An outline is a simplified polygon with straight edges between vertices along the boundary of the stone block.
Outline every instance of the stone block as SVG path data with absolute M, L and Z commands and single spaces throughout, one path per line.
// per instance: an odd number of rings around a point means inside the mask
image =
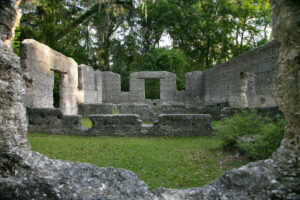
M 62 127 L 62 121 L 63 115 L 60 109 L 54 108 L 27 108 L 27 114 L 29 126 L 29 133 L 30 131 L 30 126 L 35 125 L 42 126 L 46 128 L 48 127 L 51 128 L 56 128 L 58 129 Z
M 211 116 L 206 114 L 160 114 L 159 117 L 158 121 L 154 122 L 154 135 L 159 136 L 202 136 L 211 135 L 212 131 L 212 128 L 210 124 Z
M 105 103 L 120 103 L 121 89 L 121 83 L 120 76 L 119 74 L 107 71 L 103 72 L 102 73 L 102 101 Z
M 82 116 L 78 115 L 64 115 L 62 119 L 62 128 L 68 128 L 73 129 L 80 128 L 81 126 L 81 122 Z
M 89 135 L 100 135 L 119 136 L 139 136 L 140 134 L 141 129 L 142 121 L 140 120 L 138 115 L 130 114 L 122 114 L 118 115 L 91 115 L 89 116 L 93 124 L 92 128 L 89 131 Z
M 118 105 L 120 113 L 121 114 L 138 114 L 143 121 L 153 121 L 154 117 L 154 113 L 151 106 L 146 104 L 120 104 Z
M 117 106 L 114 104 L 104 103 L 106 104 L 79 104 L 78 109 L 78 113 L 84 117 L 88 117 L 89 115 L 100 114 L 112 114 L 115 112 L 113 111 L 117 109 Z

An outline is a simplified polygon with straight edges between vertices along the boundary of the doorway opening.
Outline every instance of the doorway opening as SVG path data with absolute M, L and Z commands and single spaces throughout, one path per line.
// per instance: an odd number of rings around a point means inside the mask
M 145 79 L 145 98 L 148 99 L 154 100 L 155 99 L 160 99 L 160 79 Z
M 60 87 L 61 77 L 61 73 L 57 71 L 54 71 L 54 80 L 53 95 L 53 107 L 56 108 L 60 108 Z

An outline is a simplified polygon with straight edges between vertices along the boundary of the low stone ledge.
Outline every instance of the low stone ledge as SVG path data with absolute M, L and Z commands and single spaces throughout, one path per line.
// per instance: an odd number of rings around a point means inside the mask
M 160 114 L 159 117 L 158 121 L 154 121 L 154 135 L 159 136 L 200 136 L 211 135 L 212 131 L 212 128 L 210 124 L 211 116 L 207 114 Z
M 154 112 L 151 106 L 147 104 L 119 104 L 118 107 L 121 115 L 122 114 L 138 114 L 143 121 L 152 121 L 154 118 Z
M 78 114 L 83 116 L 84 117 L 88 117 L 89 115 L 104 114 L 113 114 L 115 109 L 117 109 L 117 106 L 114 104 L 109 103 L 105 103 L 103 104 L 79 104 L 78 107 Z
M 220 120 L 221 118 L 221 111 L 224 107 L 228 107 L 229 105 L 229 104 L 225 102 L 223 103 L 219 103 L 206 105 L 203 107 L 201 112 L 206 114 L 210 114 L 211 115 L 213 120 Z
M 27 114 L 29 126 L 28 127 L 28 132 L 34 133 L 57 134 L 61 134 L 78 135 L 82 134 L 87 130 L 83 130 L 81 126 L 81 118 L 83 118 L 79 115 L 63 115 L 61 110 L 56 108 L 27 108 Z
M 90 115 L 89 117 L 91 120 L 93 125 L 91 129 L 89 131 L 89 135 L 100 135 L 119 136 L 139 136 L 140 134 L 141 129 L 142 125 L 142 120 L 139 119 L 139 115 L 131 114 L 121 114 L 117 115 Z
M 264 117 L 269 117 L 276 120 L 276 118 L 279 114 L 279 116 L 283 116 L 283 113 L 280 111 L 278 107 L 263 107 L 255 108 L 243 107 L 245 108 L 237 107 L 224 107 L 221 111 L 221 115 L 220 115 L 222 119 L 225 118 L 231 117 L 235 114 L 245 112 L 243 111 L 249 112 L 252 110 L 258 111 L 257 112 L 258 114 Z
M 29 125 L 48 125 L 52 127 L 55 126 L 59 126 L 60 128 L 62 124 L 61 124 L 63 116 L 63 115 L 60 109 L 52 108 L 27 108 L 27 112 L 28 120 Z

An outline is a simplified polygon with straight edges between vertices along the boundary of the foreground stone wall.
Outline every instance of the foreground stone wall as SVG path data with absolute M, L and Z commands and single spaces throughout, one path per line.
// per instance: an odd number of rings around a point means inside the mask
M 60 73 L 60 107 L 65 115 L 77 114 L 78 68 L 77 63 L 72 59 L 67 57 L 60 53 L 53 50 L 47 46 L 37 42 L 37 41 L 29 39 L 22 42 L 20 52 L 22 66 L 27 72 L 27 78 L 26 82 L 27 88 L 27 92 L 24 98 L 26 106 L 32 108 L 36 107 L 39 108 L 53 108 L 53 98 L 54 76 L 54 71 Z
M 279 53 L 280 42 L 276 41 L 273 41 L 266 45 L 247 52 L 239 56 L 205 71 L 204 74 L 204 98 L 205 104 L 212 104 L 228 102 L 232 107 L 253 107 L 276 106 L 271 94 L 272 83 L 278 73 L 278 69 L 276 65 Z
M 13 40 L 15 34 L 15 30 L 19 23 L 19 21 L 21 17 L 21 10 L 17 8 L 20 2 L 20 0 L 15 0 L 9 1 L 1 0 L 0 3 L 1 10 L 0 15 L 0 40 L 5 46 L 10 48 L 12 46 Z
M 23 79 L 23 72 L 20 63 L 19 59 L 12 51 L 7 48 L 2 44 L 0 44 L 0 152 L 4 152 L 8 151 L 13 148 L 23 148 L 28 149 L 30 148 L 26 136 L 27 129 L 26 112 L 25 108 L 23 104 L 22 96 L 25 95 L 25 89 L 24 87 L 25 83 Z M 2 167 L 1 159 L 0 164 L 0 169 L 4 169 Z M 0 173 L 7 173 L 2 170 Z

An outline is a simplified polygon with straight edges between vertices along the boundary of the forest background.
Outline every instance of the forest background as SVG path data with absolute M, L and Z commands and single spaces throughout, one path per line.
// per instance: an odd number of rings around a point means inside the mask
M 271 21 L 271 11 L 268 1 L 264 0 L 139 0 L 23 0 L 20 6 L 22 10 L 22 16 L 20 25 L 16 31 L 16 37 L 14 41 L 14 50 L 18 55 L 20 43 L 23 39 L 32 38 L 74 59 L 79 64 L 86 64 L 91 66 L 96 70 L 117 72 L 121 75 L 122 91 L 129 91 L 129 74 L 136 71 L 168 71 L 176 73 L 178 90 L 185 90 L 185 73 L 197 70 L 205 70 L 236 56 L 244 52 L 267 43 L 273 38 L 270 33 Z M 146 83 L 146 98 L 154 99 L 159 98 L 159 81 L 150 79 Z M 55 93 L 58 93 L 58 86 L 55 86 Z

